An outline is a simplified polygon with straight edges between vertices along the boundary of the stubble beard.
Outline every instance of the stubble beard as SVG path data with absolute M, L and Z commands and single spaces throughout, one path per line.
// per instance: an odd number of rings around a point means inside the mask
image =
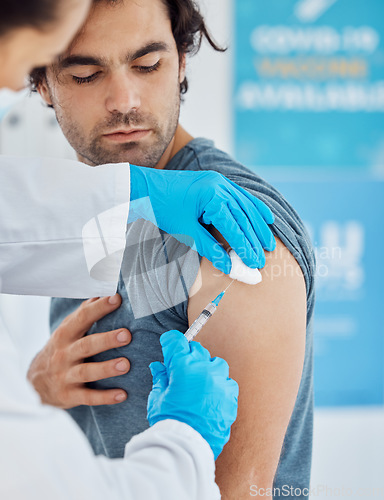
M 94 166 L 111 163 L 121 163 L 128 162 L 135 165 L 155 168 L 159 162 L 174 136 L 179 122 L 180 106 L 181 99 L 178 85 L 173 106 L 169 113 L 166 127 L 162 127 L 160 123 L 150 115 L 143 115 L 134 110 L 126 114 L 118 113 L 111 114 L 110 118 L 95 127 L 88 137 L 77 123 L 71 119 L 70 114 L 65 114 L 64 110 L 56 103 L 53 105 L 59 125 L 68 141 L 75 151 L 81 161 Z M 149 145 L 142 145 L 141 141 L 118 144 L 109 146 L 105 145 L 106 139 L 101 136 L 116 129 L 120 126 L 147 129 L 151 129 Z

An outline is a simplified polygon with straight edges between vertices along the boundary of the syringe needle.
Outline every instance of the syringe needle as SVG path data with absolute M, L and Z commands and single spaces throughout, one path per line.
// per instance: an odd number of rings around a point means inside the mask
M 202 328 L 212 316 L 215 312 L 221 300 L 225 293 L 235 280 L 231 280 L 233 281 L 227 286 L 225 290 L 218 295 L 213 301 L 209 303 L 206 307 L 184 334 L 188 341 L 192 341 Z
M 224 291 L 225 293 L 233 283 L 235 280 L 234 278 L 229 285 L 228 285 Z

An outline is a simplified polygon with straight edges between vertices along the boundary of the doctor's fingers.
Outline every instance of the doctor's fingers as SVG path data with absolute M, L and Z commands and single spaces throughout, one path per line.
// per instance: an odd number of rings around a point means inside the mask
M 119 329 L 117 330 L 89 335 L 88 335 L 76 341 L 69 346 L 69 356 L 71 360 L 78 361 L 98 354 L 114 348 L 118 348 L 126 345 L 130 343 L 132 339 L 131 333 L 125 329 Z
M 121 305 L 121 296 L 117 294 L 112 297 L 106 297 L 86 300 L 72 313 L 66 317 L 54 333 L 64 343 L 71 342 L 84 336 L 94 323 L 115 310 Z
M 68 370 L 66 377 L 66 383 L 69 385 L 75 385 L 93 382 L 122 375 L 126 373 L 130 370 L 130 362 L 125 358 L 118 358 L 116 359 L 100 362 L 81 363 Z

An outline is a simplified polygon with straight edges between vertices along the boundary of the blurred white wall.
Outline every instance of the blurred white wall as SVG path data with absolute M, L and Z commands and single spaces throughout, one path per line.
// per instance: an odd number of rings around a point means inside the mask
M 321 409 L 315 412 L 315 430 L 312 485 L 312 498 L 384 499 L 384 409 L 380 408 Z M 214 139 L 219 147 L 231 153 L 233 149 L 232 138 L 231 92 L 232 82 L 231 50 L 224 54 L 216 53 L 204 45 L 198 56 L 191 60 L 188 66 L 190 89 L 183 104 L 181 122 L 193 136 L 204 136 Z M 0 152 L 8 154 L 73 158 L 73 152 L 63 138 L 50 110 L 44 109 L 38 97 L 34 97 L 21 104 L 11 113 L 0 127 Z M 26 368 L 34 353 L 41 347 L 48 336 L 48 299 L 2 296 L 0 300 L 0 307 L 9 328 L 13 330 L 16 344 L 23 347 L 23 363 Z M 202 10 L 206 15 L 209 26 L 218 42 L 226 44 L 231 43 L 232 21 L 232 2 L 228 0 L 201 0 Z

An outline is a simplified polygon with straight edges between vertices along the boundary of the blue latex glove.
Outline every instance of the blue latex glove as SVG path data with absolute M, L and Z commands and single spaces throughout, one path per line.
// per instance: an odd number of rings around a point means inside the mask
M 274 223 L 274 216 L 268 207 L 261 201 L 217 172 L 171 171 L 140 167 L 131 165 L 131 202 L 129 222 L 142 218 L 149 220 L 166 232 L 191 247 L 196 249 L 198 253 L 212 262 L 215 267 L 226 274 L 231 272 L 231 262 L 227 253 L 223 248 L 201 223 L 208 225 L 212 224 L 241 258 L 245 264 L 252 268 L 262 268 L 265 264 L 264 249 L 272 252 L 277 244 L 268 225 Z
M 160 420 L 171 419 L 183 422 L 191 426 L 203 436 L 210 445 L 216 459 L 229 439 L 231 426 L 237 417 L 238 384 L 228 377 L 229 370 L 228 365 L 223 359 L 217 357 L 211 358 L 210 353 L 197 342 L 193 341 L 189 343 L 183 334 L 175 329 L 164 334 L 160 337 L 164 358 L 164 363 L 157 362 L 151 363 L 150 368 L 153 378 L 153 388 L 148 398 L 147 417 L 150 427 Z

